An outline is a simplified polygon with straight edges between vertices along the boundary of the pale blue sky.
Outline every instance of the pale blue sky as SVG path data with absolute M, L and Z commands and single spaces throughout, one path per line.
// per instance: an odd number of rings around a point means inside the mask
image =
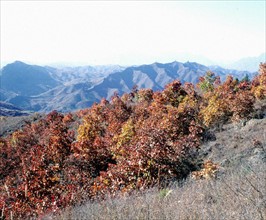
M 125 1 L 1 1 L 1 62 L 10 62 L 17 60 L 39 64 L 46 64 L 62 62 L 66 63 L 89 64 L 93 65 L 102 64 L 111 64 L 130 65 L 157 62 L 170 62 L 176 60 L 183 61 L 187 59 L 193 60 L 199 57 L 203 59 L 207 58 L 216 62 L 230 62 L 244 57 L 257 56 L 265 52 L 265 28 L 266 22 L 265 1 L 235 1 Z

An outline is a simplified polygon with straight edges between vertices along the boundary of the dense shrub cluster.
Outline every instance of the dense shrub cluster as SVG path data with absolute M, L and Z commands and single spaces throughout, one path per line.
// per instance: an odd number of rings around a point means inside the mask
M 266 64 L 261 64 L 260 73 L 253 81 L 238 81 L 229 76 L 223 84 L 213 73 L 208 72 L 205 77 L 201 78 L 197 88 L 188 83 L 183 85 L 178 81 L 174 81 L 166 86 L 162 92 L 154 92 L 149 89 L 140 89 L 134 88 L 131 93 L 119 96 L 115 93 L 110 102 L 104 99 L 98 104 L 94 104 L 91 108 L 74 113 L 64 115 L 54 111 L 35 123 L 30 123 L 20 130 L 7 137 L 0 140 L 0 207 L 2 218 L 22 218 L 36 217 L 89 199 L 102 198 L 107 195 L 114 196 L 119 192 L 128 193 L 136 189 L 144 189 L 156 185 L 163 186 L 171 181 L 186 177 L 196 164 L 196 154 L 202 138 L 203 132 L 206 128 L 229 121 L 236 121 L 250 117 L 256 99 L 266 99 Z

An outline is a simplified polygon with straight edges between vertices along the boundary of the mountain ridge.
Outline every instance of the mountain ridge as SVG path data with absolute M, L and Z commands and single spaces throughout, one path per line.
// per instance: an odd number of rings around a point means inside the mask
M 251 79 L 257 74 L 246 71 L 229 70 L 218 66 L 208 67 L 195 62 L 189 62 L 183 63 L 176 61 L 168 63 L 161 63 L 157 62 L 150 64 L 146 64 L 137 66 L 123 67 L 115 65 L 113 66 L 101 66 L 95 67 L 89 66 L 57 68 L 46 66 L 31 65 L 18 61 L 4 66 L 1 72 L 1 86 L 0 93 L 1 97 L 0 101 L 8 102 L 24 110 L 46 112 L 57 110 L 63 112 L 67 112 L 89 107 L 95 102 L 99 102 L 103 98 L 110 99 L 112 95 L 116 92 L 120 95 L 130 92 L 133 87 L 144 88 L 149 88 L 155 91 L 163 89 L 165 85 L 176 79 L 180 80 L 182 83 L 186 82 L 197 83 L 199 78 L 204 75 L 209 70 L 220 76 L 222 81 L 226 79 L 226 75 L 231 74 L 235 77 L 241 79 L 248 75 Z
M 266 61 L 266 53 L 263 53 L 258 56 L 254 57 L 246 57 L 231 63 L 224 66 L 227 68 L 239 70 L 246 70 L 251 72 L 258 71 L 259 64 Z

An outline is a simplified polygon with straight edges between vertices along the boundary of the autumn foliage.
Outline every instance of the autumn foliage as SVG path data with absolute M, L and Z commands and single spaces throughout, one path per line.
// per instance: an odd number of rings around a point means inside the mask
M 184 178 L 197 166 L 196 156 L 205 130 L 213 126 L 232 121 L 236 121 L 251 118 L 255 101 L 265 99 L 266 95 L 266 64 L 260 64 L 260 74 L 252 81 L 239 81 L 230 76 L 222 83 L 213 73 L 209 72 L 201 78 L 197 87 L 189 83 L 182 84 L 177 80 L 167 85 L 163 91 L 155 92 L 150 89 L 139 89 L 135 88 L 128 94 L 121 96 L 114 94 L 110 102 L 104 99 L 90 108 L 73 113 L 63 114 L 53 111 L 37 122 L 28 124 L 20 130 L 16 131 L 10 136 L 0 139 L 0 204 L 1 218 L 25 219 L 35 217 L 40 217 L 46 213 L 55 212 L 66 207 L 84 202 L 88 200 L 98 199 L 123 193 L 128 194 L 134 190 L 141 190 L 155 185 L 164 186 L 170 182 Z M 212 163 L 207 163 L 205 168 L 215 172 Z

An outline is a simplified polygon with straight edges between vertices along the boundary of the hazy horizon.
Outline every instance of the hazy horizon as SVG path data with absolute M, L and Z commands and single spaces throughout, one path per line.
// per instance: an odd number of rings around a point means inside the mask
M 1 1 L 1 65 L 18 60 L 32 64 L 43 65 L 57 64 L 62 65 L 104 65 L 113 64 L 123 66 L 145 64 L 157 62 L 167 63 L 174 61 L 184 62 L 189 61 L 195 61 L 206 65 L 233 62 L 248 57 L 257 57 L 265 52 L 265 1 L 217 1 L 213 2 L 205 1 L 155 1 L 151 2 L 127 1 L 42 1 L 35 2 L 31 1 Z
M 67 67 L 96 66 L 121 66 L 125 67 L 143 65 L 147 65 L 155 63 L 166 63 L 179 62 L 183 63 L 190 62 L 194 62 L 207 66 L 217 65 L 226 68 L 228 65 L 233 64 L 238 61 L 243 59 L 250 58 L 255 58 L 253 57 L 243 57 L 237 60 L 230 62 L 217 62 L 210 60 L 206 58 L 206 62 L 204 62 L 204 57 L 198 57 L 198 58 L 192 55 L 192 56 L 187 55 L 187 57 L 182 58 L 173 60 L 163 61 L 165 62 L 157 61 L 143 63 L 122 65 L 118 63 L 97 64 L 93 64 L 85 62 L 74 62 L 68 61 L 70 62 L 62 61 L 49 63 L 43 62 L 35 62 L 23 60 L 14 60 L 6 62 L 7 61 L 1 61 L 1 67 L 2 69 L 5 65 L 13 63 L 17 61 L 25 63 L 31 65 L 47 66 L 54 67 Z M 255 57 L 259 57 L 264 56 L 266 62 L 266 53 L 263 53 L 258 56 Z M 195 59 L 192 58 L 195 57 Z

